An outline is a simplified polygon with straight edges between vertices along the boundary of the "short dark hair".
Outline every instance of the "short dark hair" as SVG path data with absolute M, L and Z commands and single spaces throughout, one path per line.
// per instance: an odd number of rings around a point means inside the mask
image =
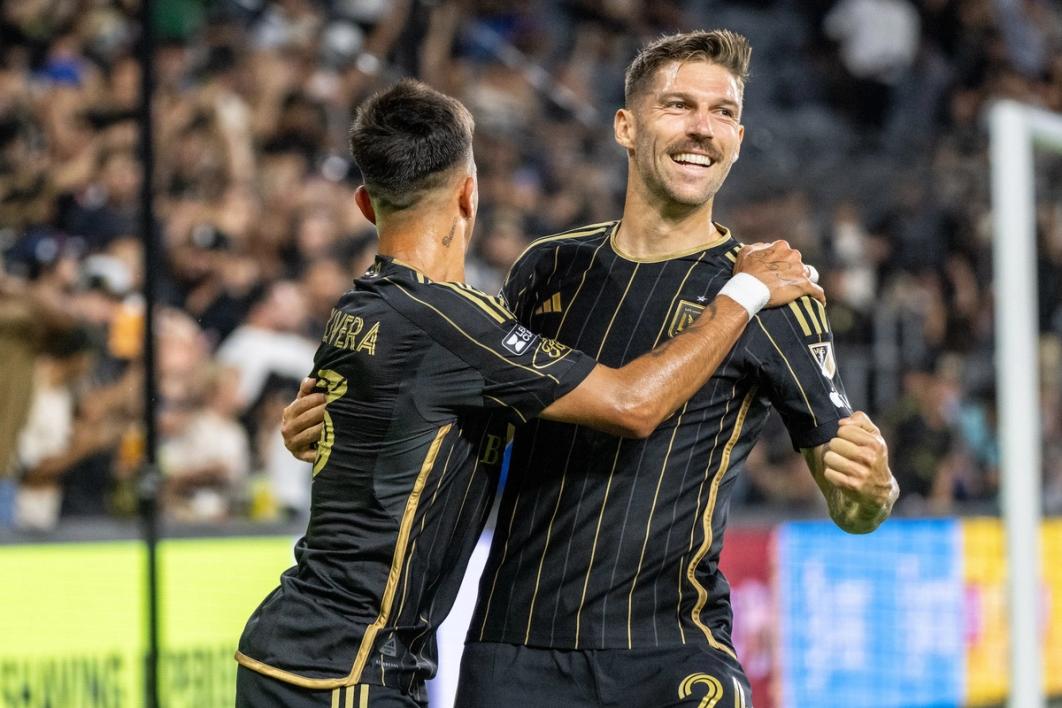
M 350 146 L 352 155 L 376 208 L 394 212 L 412 206 L 428 191 L 441 186 L 450 170 L 464 161 L 470 160 L 474 122 L 468 110 L 457 100 L 413 79 L 403 79 L 395 85 L 368 98 L 357 110 L 350 132 Z
M 702 30 L 663 36 L 644 47 L 629 65 L 625 77 L 625 102 L 629 107 L 635 98 L 647 88 L 657 70 L 666 64 L 675 61 L 682 62 L 692 60 L 717 64 L 729 70 L 738 80 L 742 91 L 748 77 L 751 49 L 747 38 L 740 34 L 724 29 Z

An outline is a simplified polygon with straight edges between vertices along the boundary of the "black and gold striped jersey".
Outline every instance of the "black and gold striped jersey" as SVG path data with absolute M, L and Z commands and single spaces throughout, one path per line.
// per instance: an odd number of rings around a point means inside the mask
M 757 315 L 707 385 L 646 440 L 622 439 L 578 426 L 535 420 L 517 430 L 492 546 L 468 639 L 571 649 L 652 647 L 701 642 L 731 653 L 729 587 L 717 568 L 733 485 L 772 408 L 778 409 L 796 448 L 810 448 L 829 441 L 850 409 L 837 372 L 830 328 L 823 305 L 807 298 Z M 608 366 L 620 366 L 680 332 L 709 304 L 730 276 L 739 245 L 726 230 L 716 242 L 656 261 L 638 261 L 621 253 L 613 238 L 619 222 L 608 222 L 537 240 L 513 265 L 502 294 L 519 319 L 533 329 L 592 355 Z
M 392 259 L 382 258 L 337 302 L 314 360 L 314 374 L 327 397 L 325 422 L 313 471 L 311 511 L 307 531 L 295 547 L 296 565 L 282 575 L 279 586 L 258 607 L 246 625 L 236 659 L 244 666 L 301 687 L 323 689 L 366 683 L 396 687 L 417 694 L 436 667 L 434 630 L 450 608 L 493 498 L 504 440 L 489 435 L 488 416 L 522 423 L 579 384 L 594 367 L 593 359 L 526 330 L 499 299 L 457 283 L 438 283 Z

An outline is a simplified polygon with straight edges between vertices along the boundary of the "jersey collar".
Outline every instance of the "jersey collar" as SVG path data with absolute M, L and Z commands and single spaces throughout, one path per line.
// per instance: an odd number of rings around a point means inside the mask
M 383 275 L 386 272 L 393 272 L 397 271 L 405 274 L 411 279 L 422 283 L 431 282 L 430 278 L 411 265 L 403 261 L 392 256 L 387 255 L 377 254 L 366 275 L 372 277 Z
M 681 258 L 718 248 L 731 242 L 732 236 L 728 228 L 716 222 L 712 222 L 720 234 L 718 238 L 686 250 L 669 253 L 653 258 L 646 259 L 638 258 L 625 253 L 619 246 L 615 240 L 621 221 L 617 221 L 614 226 L 609 236 L 609 244 L 614 253 L 625 260 L 637 263 L 658 263 Z

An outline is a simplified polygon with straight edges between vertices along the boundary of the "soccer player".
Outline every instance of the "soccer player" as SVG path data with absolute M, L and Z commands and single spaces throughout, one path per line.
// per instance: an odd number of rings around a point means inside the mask
M 797 253 L 783 243 L 747 250 L 720 295 L 684 332 L 617 369 L 598 364 L 591 357 L 524 328 L 501 301 L 462 284 L 464 259 L 479 202 L 472 151 L 472 118 L 458 101 L 408 79 L 367 101 L 355 117 L 350 146 L 366 183 L 356 192 L 357 205 L 378 230 L 380 256 L 335 306 L 314 361 L 315 376 L 327 400 L 316 454 L 310 519 L 306 535 L 296 544 L 296 564 L 248 620 L 237 653 L 237 706 L 424 706 L 424 684 L 435 667 L 434 629 L 449 610 L 490 505 L 496 479 L 488 472 L 503 441 L 489 437 L 485 412 L 518 424 L 539 416 L 621 436 L 644 437 L 700 389 L 762 305 L 786 303 L 804 294 L 822 298 L 821 290 L 807 279 Z
M 466 708 L 505 706 L 751 706 L 750 688 L 732 647 L 729 587 L 718 566 L 732 488 L 773 407 L 779 411 L 795 448 L 803 454 L 837 525 L 852 533 L 870 532 L 887 517 L 899 490 L 888 467 L 886 443 L 866 414 L 852 413 L 838 374 L 829 322 L 821 302 L 805 297 L 787 307 L 760 312 L 708 383 L 646 440 L 622 439 L 581 426 L 539 419 L 521 427 L 515 436 L 509 474 L 463 660 L 457 705 Z M 614 116 L 615 139 L 628 153 L 628 183 L 622 219 L 537 240 L 515 263 L 504 286 L 504 299 L 523 324 L 596 356 L 603 365 L 620 366 L 680 332 L 717 296 L 742 248 L 726 228 L 711 221 L 714 199 L 740 152 L 742 100 L 750 53 L 746 38 L 726 30 L 665 36 L 644 48 L 627 69 L 624 106 Z

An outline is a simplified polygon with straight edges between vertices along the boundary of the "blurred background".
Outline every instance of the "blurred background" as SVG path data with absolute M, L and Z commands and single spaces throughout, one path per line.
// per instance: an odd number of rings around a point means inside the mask
M 717 218 L 745 242 L 786 238 L 823 272 L 840 367 L 852 403 L 883 423 L 901 493 L 896 518 L 871 537 L 846 539 L 826 525 L 820 495 L 777 419 L 754 452 L 736 495 L 723 563 L 734 585 L 737 645 L 761 707 L 984 705 L 1004 700 L 1007 653 L 996 412 L 988 145 L 984 111 L 993 99 L 1008 98 L 1062 113 L 1062 4 L 1051 0 L 156 0 L 154 202 L 159 244 L 157 334 L 161 547 L 162 696 L 164 705 L 231 706 L 235 641 L 246 617 L 291 560 L 290 546 L 305 524 L 311 470 L 286 454 L 279 432 L 280 413 L 307 372 L 331 304 L 375 254 L 375 233 L 353 204 L 359 180 L 345 144 L 352 109 L 369 93 L 403 76 L 416 76 L 463 100 L 475 116 L 482 207 L 467 279 L 482 290 L 497 291 L 509 265 L 534 237 L 620 216 L 627 158 L 612 139 L 612 115 L 623 99 L 623 69 L 643 43 L 665 32 L 726 26 L 750 37 L 754 52 L 745 104 L 743 153 L 717 201 Z M 143 552 L 136 520 L 136 480 L 144 459 L 142 342 L 144 319 L 141 207 L 139 4 L 136 0 L 16 0 L 0 4 L 0 700 L 18 706 L 142 705 Z M 1044 512 L 1062 516 L 1062 157 L 1041 151 L 1036 162 Z M 1044 525 L 1043 637 L 1048 691 L 1062 695 L 1062 521 Z M 440 653 L 444 673 L 457 668 L 462 630 L 448 627 Z

